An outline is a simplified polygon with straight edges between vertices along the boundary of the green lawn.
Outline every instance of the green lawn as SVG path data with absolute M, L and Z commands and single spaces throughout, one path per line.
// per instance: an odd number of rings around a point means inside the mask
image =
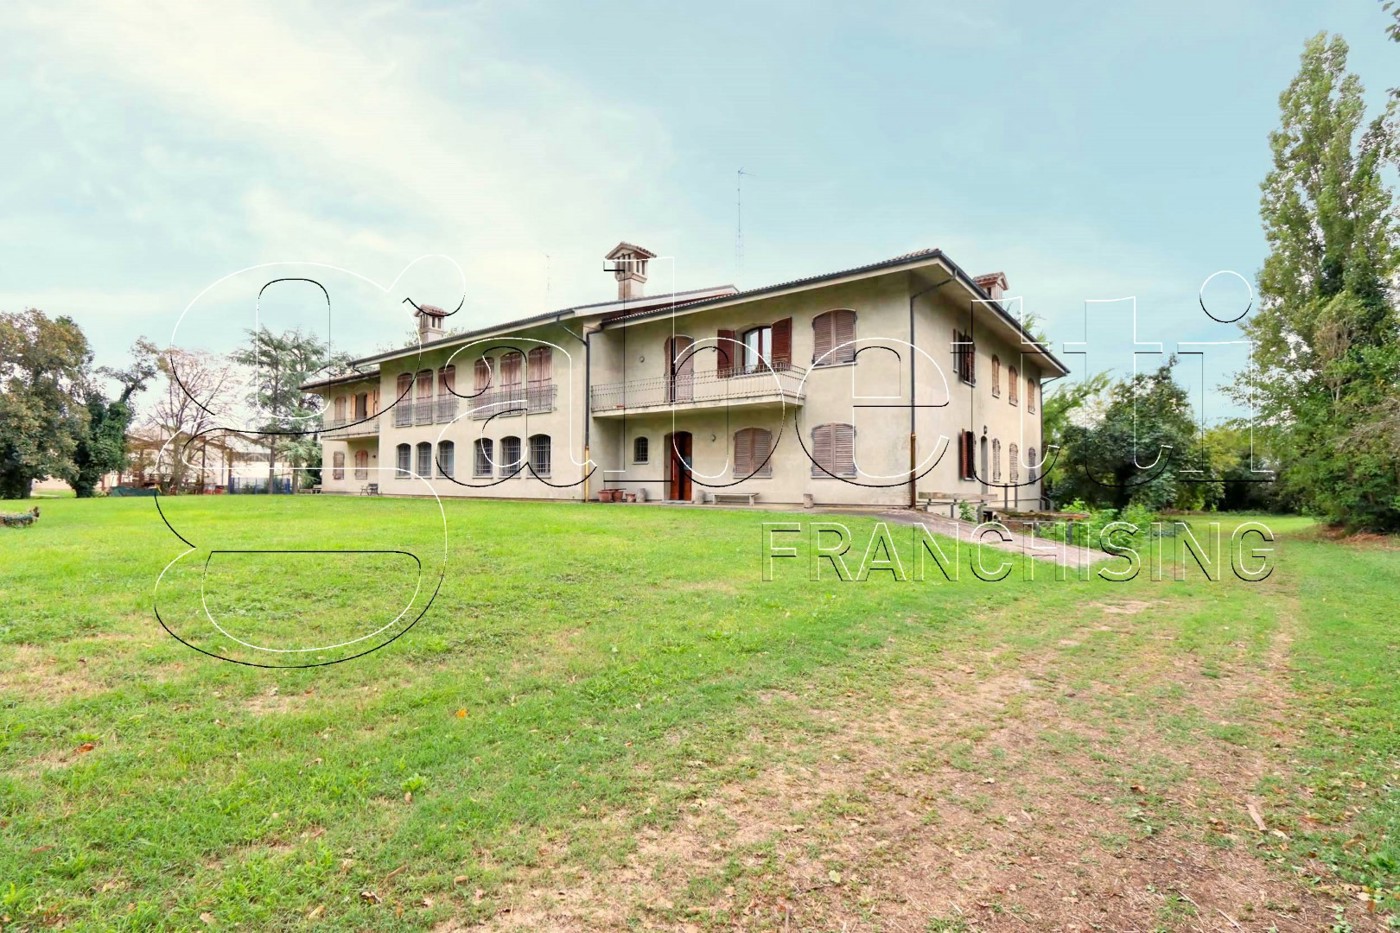
M 1124 582 L 1057 580 L 1050 564 L 989 584 L 963 566 L 959 580 L 809 577 L 806 542 L 764 582 L 762 522 L 829 520 L 830 516 L 573 504 L 445 502 L 446 573 L 424 618 L 388 646 L 341 664 L 269 670 L 211 659 L 170 638 L 151 613 L 157 576 L 185 549 L 147 500 L 49 500 L 36 527 L 0 531 L 0 926 L 109 929 L 453 929 L 480 919 L 499 924 L 782 926 L 783 911 L 803 909 L 817 926 L 840 917 L 879 928 L 911 850 L 929 833 L 987 825 L 1000 833 L 1052 793 L 1105 811 L 1094 844 L 1108 854 L 1174 839 L 1292 891 L 1299 904 L 1233 903 L 1228 891 L 1174 895 L 1159 882 L 1133 881 L 1161 929 L 1190 928 L 1196 912 L 1333 913 L 1362 930 L 1395 908 L 1400 867 L 1400 636 L 1393 624 L 1400 549 L 1329 542 L 1300 519 L 1265 520 L 1283 534 L 1268 581 L 1172 579 Z M 301 496 L 162 499 L 168 520 L 198 549 L 161 580 L 162 619 L 193 645 L 249 661 L 330 660 L 354 651 L 267 654 L 236 646 L 207 624 L 214 617 L 245 642 L 285 649 L 350 641 L 427 602 L 443 565 L 444 522 L 433 502 Z M 395 555 L 216 554 L 279 548 L 411 550 L 424 570 Z M 977 905 L 954 901 L 955 910 L 926 910 L 919 926 L 952 929 Z M 874 521 L 850 516 L 855 569 Z M 1238 796 L 1246 792 L 1266 810 L 1270 831 L 1258 832 Z M 974 699 L 1013 679 L 1032 683 L 985 707 Z M 890 733 L 884 711 L 904 709 L 919 728 Z M 1225 752 L 1252 763 L 1247 774 L 1211 770 Z M 776 791 L 778 776 L 805 774 L 821 787 Z M 1003 894 L 1018 927 L 1040 908 Z M 1021 844 L 968 831 L 1008 859 Z M 908 528 L 894 528 L 907 567 L 913 564 Z M 814 870 L 819 885 L 793 885 Z

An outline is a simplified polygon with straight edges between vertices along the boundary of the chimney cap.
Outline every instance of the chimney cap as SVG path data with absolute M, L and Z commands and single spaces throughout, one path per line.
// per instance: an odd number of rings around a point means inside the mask
M 999 271 L 974 277 L 974 281 L 977 286 L 995 297 L 1008 288 L 1007 278 L 1004 272 Z
M 656 254 L 644 248 L 626 241 L 622 241 L 609 252 L 604 258 L 608 260 L 615 260 L 624 256 L 631 258 L 646 259 L 655 258 Z
M 416 305 L 416 312 L 429 317 L 440 318 L 448 316 L 448 312 L 441 308 L 433 305 L 426 304 Z

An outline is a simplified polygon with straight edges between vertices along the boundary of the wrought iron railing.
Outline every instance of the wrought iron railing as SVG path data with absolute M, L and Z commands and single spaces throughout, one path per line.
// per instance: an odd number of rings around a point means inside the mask
M 326 437 L 331 438 L 356 437 L 377 435 L 379 429 L 378 422 L 378 416 L 372 416 L 367 419 L 329 419 L 324 423 L 323 432 Z
M 631 410 L 651 407 L 705 405 L 728 401 L 758 401 L 781 398 L 789 403 L 800 403 L 803 399 L 802 381 L 806 371 L 797 366 L 774 370 L 766 367 L 721 376 L 715 371 L 597 385 L 590 392 L 591 411 L 595 414 L 603 414 L 611 410 Z
M 554 411 L 557 399 L 557 386 L 551 382 L 512 386 L 484 392 L 463 401 L 471 408 L 470 419 L 483 420 L 493 417 L 509 417 L 527 413 L 537 413 Z

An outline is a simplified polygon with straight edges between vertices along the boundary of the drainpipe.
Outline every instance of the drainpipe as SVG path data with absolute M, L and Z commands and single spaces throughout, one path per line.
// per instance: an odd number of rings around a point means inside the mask
M 934 291 L 953 281 L 955 279 L 951 276 L 943 281 L 927 287 L 909 295 L 909 340 L 911 361 L 909 378 L 910 394 L 908 508 L 915 508 L 917 504 L 916 483 L 917 449 L 915 393 L 916 379 L 915 373 L 917 360 L 913 349 L 916 345 L 915 338 L 915 302 L 917 298 Z
M 593 331 L 584 326 L 582 340 L 585 347 L 585 380 L 583 406 L 584 420 L 584 464 L 585 474 L 583 482 L 583 502 L 588 502 L 590 498 L 590 475 L 591 397 L 591 338 Z

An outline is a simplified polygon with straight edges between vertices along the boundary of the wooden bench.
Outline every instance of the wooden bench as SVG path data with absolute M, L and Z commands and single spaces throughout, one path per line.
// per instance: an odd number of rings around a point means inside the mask
M 925 512 L 932 511 L 933 506 L 947 506 L 949 517 L 954 518 L 958 517 L 957 507 L 960 502 L 967 502 L 973 505 L 979 512 L 983 511 L 987 503 L 991 501 L 989 496 L 978 494 L 968 495 L 934 491 L 917 491 L 916 496 L 916 504 L 921 504 Z
M 755 504 L 759 494 L 755 492 L 717 492 L 713 494 L 713 504 L 717 505 L 726 504 L 746 504 L 750 506 Z

